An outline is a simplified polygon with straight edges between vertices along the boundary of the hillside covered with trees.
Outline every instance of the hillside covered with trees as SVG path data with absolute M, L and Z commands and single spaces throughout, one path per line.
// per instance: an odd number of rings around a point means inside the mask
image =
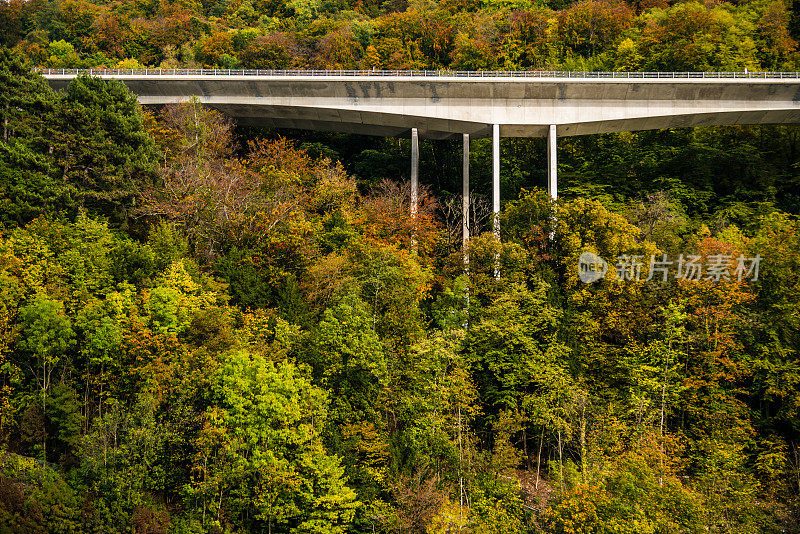
M 219 0 L 215 1 L 123 0 L 6 0 L 0 7 L 1 43 L 23 54 L 39 67 L 213 67 L 217 68 L 420 69 L 488 70 L 492 69 L 701 71 L 706 70 L 797 70 L 797 42 L 800 20 L 793 7 L 780 0 L 677 2 L 662 0 L 623 1 L 619 0 L 542 1 L 522 0 L 385 0 Z
M 193 103 L 143 110 L 122 83 L 79 76 L 64 93 L 54 92 L 31 67 L 126 67 L 693 70 L 796 70 L 799 23 L 791 4 L 759 0 L 737 3 L 454 1 L 429 2 L 310 0 L 197 3 L 12 0 L 0 3 L 0 393 L 0 532 L 134 533 L 706 533 L 800 532 L 800 129 L 794 126 L 695 128 L 566 138 L 559 141 L 560 199 L 555 203 L 543 192 L 545 156 L 541 139 L 502 139 L 502 240 L 492 236 L 485 194 L 489 189 L 491 144 L 483 139 L 472 142 L 473 196 L 468 273 L 461 252 L 460 142 L 421 143 L 421 200 L 416 219 L 409 218 L 409 140 L 238 127 L 224 116 Z M 730 258 L 728 279 L 633 281 L 616 275 L 617 257 L 650 257 Z M 578 281 L 578 257 L 587 250 L 610 261 L 609 276 L 590 285 Z M 739 257 L 761 258 L 758 277 L 734 275 Z

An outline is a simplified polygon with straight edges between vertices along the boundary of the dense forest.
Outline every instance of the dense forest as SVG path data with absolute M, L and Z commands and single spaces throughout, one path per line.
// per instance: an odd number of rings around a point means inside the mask
M 468 70 L 502 69 L 623 70 L 796 70 L 800 14 L 781 0 L 678 2 L 663 0 L 549 0 L 383 0 L 180 0 L 4 0 L 0 5 L 1 44 L 18 51 L 40 67 L 217 67 L 222 68 L 445 69 Z
M 797 70 L 800 12 L 778 0 L 736 2 L 461 0 L 321 0 L 165 1 L 5 0 L 0 3 L 0 490 L 0 533 L 517 533 L 800 533 L 800 127 L 740 126 L 624 133 L 559 139 L 560 198 L 554 202 L 544 193 L 545 149 L 542 139 L 502 139 L 501 240 L 491 232 L 488 202 L 492 144 L 483 138 L 472 141 L 473 196 L 467 269 L 461 252 L 461 142 L 422 141 L 418 216 L 409 218 L 409 140 L 239 127 L 223 115 L 193 103 L 143 110 L 122 83 L 81 76 L 57 93 L 32 67 L 128 67 L 672 70 Z M 617 257 L 648 258 L 730 259 L 728 278 L 630 280 L 614 266 Z M 589 285 L 579 281 L 578 258 L 587 250 L 609 261 L 609 275 Z M 737 257 L 761 258 L 758 276 L 734 276 Z

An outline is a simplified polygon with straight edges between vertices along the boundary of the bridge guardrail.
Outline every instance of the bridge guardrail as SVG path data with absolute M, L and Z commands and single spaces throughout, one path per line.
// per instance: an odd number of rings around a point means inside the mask
M 461 77 L 468 78 L 497 77 L 601 79 L 738 79 L 800 79 L 800 73 L 796 72 L 628 72 L 624 71 L 594 72 L 560 71 L 458 71 L 436 70 L 293 70 L 247 69 L 51 69 L 34 69 L 34 71 L 47 76 L 70 76 L 85 73 L 91 76 L 262 76 L 329 76 L 350 77 L 363 76 L 386 77 Z

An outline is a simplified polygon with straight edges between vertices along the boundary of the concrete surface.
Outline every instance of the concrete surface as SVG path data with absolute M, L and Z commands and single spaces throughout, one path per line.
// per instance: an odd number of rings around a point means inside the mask
M 457 138 L 466 133 L 475 138 L 492 136 L 492 124 L 499 124 L 501 137 L 543 137 L 551 135 L 550 126 L 555 125 L 558 136 L 679 127 L 737 124 L 800 123 L 800 78 L 645 79 L 489 76 L 473 77 L 449 76 L 350 76 L 318 74 L 312 76 L 196 75 L 151 75 L 114 73 L 100 77 L 121 79 L 144 105 L 172 104 L 196 96 L 200 102 L 226 113 L 240 123 L 385 136 L 409 135 L 411 128 L 417 128 L 421 138 L 440 139 Z M 53 88 L 64 88 L 75 74 L 44 74 Z

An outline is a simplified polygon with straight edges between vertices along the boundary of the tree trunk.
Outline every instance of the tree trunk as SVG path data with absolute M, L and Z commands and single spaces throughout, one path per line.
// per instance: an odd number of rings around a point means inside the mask
M 526 468 L 529 472 L 531 468 L 530 461 L 530 457 L 528 449 L 527 431 L 526 427 L 523 427 L 523 441 L 524 451 L 526 462 Z
M 561 430 L 559 427 L 558 434 L 558 442 L 559 464 L 560 480 L 560 484 L 563 488 L 563 452 L 562 447 Z
M 800 453 L 798 452 L 798 448 L 796 444 L 792 442 L 792 447 L 795 457 L 795 473 L 798 490 L 800 493 Z
M 84 434 L 88 434 L 89 424 L 88 396 L 89 394 L 89 374 L 87 370 L 86 376 L 86 380 L 84 396 L 84 403 L 83 412 L 84 418 L 82 422 L 82 430 Z
M 458 410 L 458 436 L 459 458 L 459 496 L 460 506 L 463 507 L 463 479 L 462 456 L 462 437 L 461 414 L 461 407 L 459 403 Z
M 43 368 L 42 391 L 42 419 L 43 441 L 42 443 L 43 447 L 42 451 L 43 459 L 46 463 L 47 460 L 46 455 L 47 427 L 46 422 L 46 404 L 47 390 L 49 383 L 49 375 L 47 367 L 46 357 L 43 357 Z
M 582 469 L 581 478 L 583 483 L 586 483 L 587 462 L 586 443 L 586 419 L 585 415 L 586 399 L 584 395 L 581 402 L 581 411 L 580 434 L 581 458 L 581 471 Z
M 535 488 L 538 490 L 540 478 L 541 455 L 542 451 L 544 432 L 544 426 L 542 426 L 542 430 L 540 436 L 540 442 L 537 459 L 537 469 L 536 484 Z
M 660 449 L 659 466 L 660 464 L 659 483 L 660 487 L 663 487 L 663 458 L 665 453 L 664 446 L 665 411 L 667 376 L 669 357 L 671 353 L 672 340 L 669 341 L 667 353 L 664 358 L 663 376 L 661 398 L 660 423 L 660 437 L 659 441 Z

